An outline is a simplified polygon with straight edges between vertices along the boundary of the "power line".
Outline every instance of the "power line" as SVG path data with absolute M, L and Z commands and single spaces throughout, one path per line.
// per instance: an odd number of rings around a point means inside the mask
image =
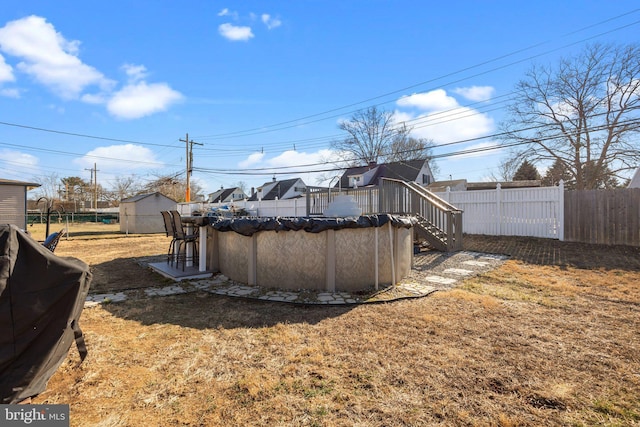
M 321 112 L 282 122 L 250 129 L 220 134 L 199 136 L 198 139 L 219 139 L 267 133 L 286 129 L 304 124 L 309 124 L 337 117 L 343 114 L 333 115 L 316 120 L 301 122 L 305 120 L 330 114 L 393 95 L 447 78 L 521 53 L 549 43 L 552 41 L 548 40 L 478 63 L 444 75 L 363 100 Z M 460 79 L 449 82 L 440 86 L 445 86 L 457 83 L 514 65 L 570 47 L 584 42 L 640 23 L 639 20 L 574 42 L 534 55 Z M 640 9 L 635 9 L 619 15 L 579 29 L 566 34 L 559 38 L 564 38 L 577 33 L 640 11 Z M 375 105 L 381 105 L 389 101 Z
M 320 169 L 296 171 L 289 171 L 277 172 L 283 170 L 295 168 L 321 166 L 325 166 L 334 162 L 325 161 L 325 162 L 301 165 L 247 169 L 217 169 L 197 168 L 196 170 L 200 172 L 233 175 L 272 175 L 315 173 L 336 171 L 346 169 L 343 167 L 336 167 L 325 169 Z M 530 139 L 522 141 L 504 144 L 497 144 L 485 147 L 479 147 L 434 155 L 429 156 L 430 159 L 434 159 L 480 153 L 498 149 L 502 149 L 565 137 L 567 133 L 560 133 L 536 138 L 534 142 Z M 547 127 L 549 125 L 538 125 L 507 132 L 503 132 L 479 137 L 456 141 L 440 145 L 437 147 L 447 146 L 503 136 L 515 133 Z M 618 123 L 618 126 L 635 125 L 640 125 L 640 119 L 635 118 Z M 583 131 L 594 132 L 607 129 L 609 125 L 606 124 L 598 126 L 594 126 Z M 402 153 L 408 153 L 418 150 L 406 150 Z M 364 158 L 354 159 L 357 160 L 363 160 Z M 601 113 L 597 115 L 602 115 L 607 113 Z

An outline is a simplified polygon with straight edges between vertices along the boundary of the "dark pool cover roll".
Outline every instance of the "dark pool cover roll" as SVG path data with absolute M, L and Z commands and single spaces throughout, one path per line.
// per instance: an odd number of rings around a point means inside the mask
M 92 278 L 88 265 L 77 259 L 58 257 L 14 225 L 0 225 L 0 404 L 16 403 L 43 392 L 49 380 L 66 357 L 71 345 L 75 340 L 82 359 L 86 356 L 86 348 L 78 323 Z
M 342 217 L 338 218 L 324 217 L 254 217 L 229 218 L 210 222 L 214 229 L 224 232 L 233 231 L 246 236 L 250 236 L 259 231 L 295 231 L 302 230 L 307 232 L 316 233 L 328 230 L 335 230 L 349 228 L 381 227 L 389 222 L 394 226 L 400 228 L 411 228 L 417 221 L 412 217 L 384 214 L 377 215 L 365 215 L 357 217 Z

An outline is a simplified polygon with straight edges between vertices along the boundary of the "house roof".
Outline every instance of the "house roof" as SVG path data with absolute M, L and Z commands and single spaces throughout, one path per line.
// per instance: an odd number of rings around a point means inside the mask
M 6 185 L 23 186 L 27 187 L 36 188 L 41 186 L 41 184 L 37 183 L 33 183 L 20 181 L 5 179 L 0 179 L 0 185 Z
M 445 192 L 448 186 L 451 190 L 452 189 L 461 187 L 466 189 L 467 183 L 467 179 L 459 179 L 455 180 L 437 181 L 427 185 L 427 189 L 432 192 Z
M 541 180 L 521 180 L 519 181 L 483 182 L 471 182 L 467 183 L 467 190 L 481 190 L 496 189 L 498 183 L 502 189 L 524 188 L 533 187 L 541 187 Z
M 262 200 L 275 200 L 276 197 L 280 198 L 288 192 L 301 178 L 294 178 L 290 179 L 278 181 L 271 181 L 264 184 L 258 188 L 262 188 L 271 186 L 270 191 L 262 196 Z M 247 200 L 254 201 L 258 200 L 258 193 L 256 192 Z
M 218 191 L 211 194 L 212 198 L 211 202 L 215 203 L 216 202 L 220 202 L 225 200 L 230 196 L 237 190 L 240 188 L 236 187 L 233 187 L 235 188 L 230 188 L 222 189 Z
M 386 178 L 396 179 L 404 181 L 416 181 L 423 166 L 427 160 L 425 159 L 402 161 L 383 164 L 372 164 L 364 166 L 350 168 L 345 171 L 336 187 L 339 185 L 343 187 L 350 187 L 349 177 L 355 175 L 361 175 L 371 170 L 375 169 L 374 174 L 368 183 L 372 185 L 377 185 L 379 178 Z
M 151 193 L 139 194 L 126 199 L 121 200 L 121 203 L 132 203 L 137 202 L 151 196 L 161 196 L 166 198 L 175 202 L 174 200 L 170 198 L 159 192 L 153 192 L 155 193 Z
M 501 189 L 526 188 L 531 187 L 541 187 L 541 180 L 506 181 L 496 182 L 497 181 L 479 182 L 469 182 L 465 179 L 458 179 L 460 180 L 437 181 L 428 185 L 427 190 L 434 192 L 445 192 L 448 186 L 452 190 L 464 190 L 468 191 L 477 190 L 492 190 L 496 189 L 498 184 L 500 184 Z

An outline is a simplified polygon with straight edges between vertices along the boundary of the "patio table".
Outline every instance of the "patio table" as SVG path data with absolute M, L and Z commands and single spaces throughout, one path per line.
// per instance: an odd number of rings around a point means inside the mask
M 184 225 L 187 227 L 188 233 L 190 233 L 190 228 L 195 226 L 199 227 L 198 240 L 198 247 L 199 251 L 198 256 L 199 261 L 198 270 L 201 272 L 207 272 L 207 267 L 206 263 L 207 259 L 206 255 L 207 253 L 207 226 L 210 222 L 210 218 L 206 216 L 182 216 L 181 218 Z

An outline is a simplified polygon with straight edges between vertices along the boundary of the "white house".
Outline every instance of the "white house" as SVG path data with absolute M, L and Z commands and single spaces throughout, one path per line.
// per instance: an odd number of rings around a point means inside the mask
M 0 223 L 5 224 L 13 224 L 22 229 L 26 229 L 27 217 L 27 191 L 41 186 L 38 184 L 4 179 L 0 179 Z
M 255 193 L 248 199 L 249 201 L 268 200 L 279 200 L 290 199 L 302 196 L 306 191 L 306 184 L 299 178 L 287 179 L 289 180 L 276 181 L 275 178 L 272 182 L 268 182 L 257 188 Z
M 174 200 L 158 192 L 154 193 L 144 194 L 137 195 L 121 201 L 119 206 L 120 224 L 120 231 L 130 233 L 140 234 L 165 232 L 164 222 L 161 211 L 177 210 L 177 202 Z
M 366 166 L 356 167 L 349 168 L 345 171 L 336 187 L 349 188 L 369 186 L 373 186 L 378 185 L 379 178 L 390 178 L 409 182 L 410 181 L 423 185 L 427 185 L 434 181 L 433 175 L 426 159 L 420 160 L 402 161 L 383 164 L 371 163 Z
M 246 199 L 248 197 L 240 187 L 228 188 L 222 188 L 208 195 L 208 203 L 229 203 Z

